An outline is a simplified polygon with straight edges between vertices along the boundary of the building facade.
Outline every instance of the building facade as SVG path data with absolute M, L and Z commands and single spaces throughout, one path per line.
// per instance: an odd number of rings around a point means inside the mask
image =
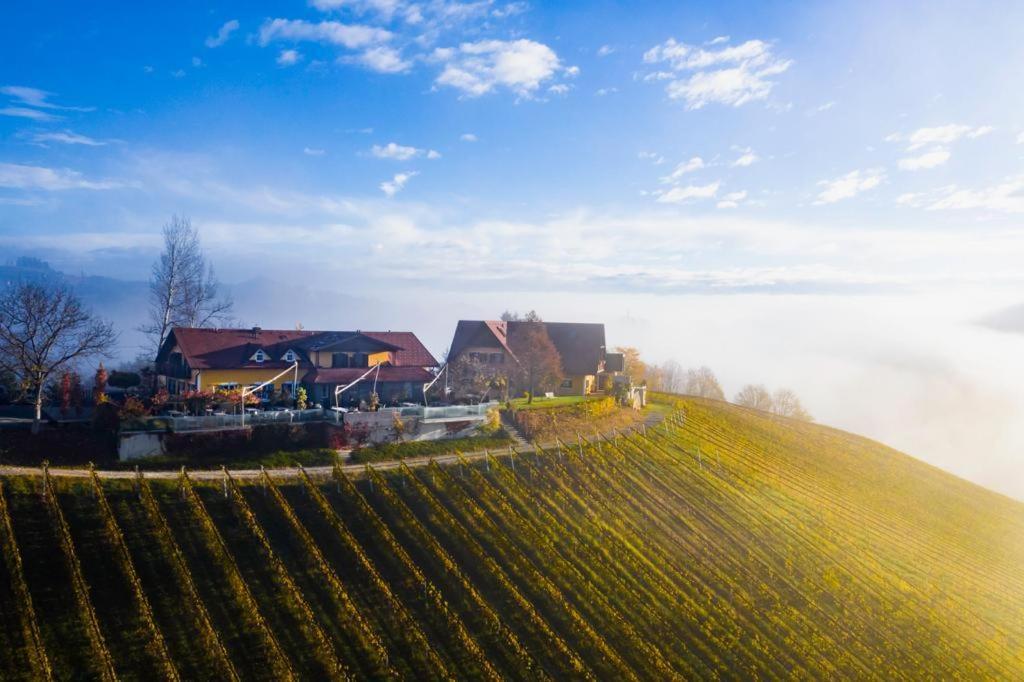
M 297 385 L 304 386 L 311 401 L 327 406 L 335 405 L 336 388 L 347 386 L 372 370 L 367 376 L 337 397 L 337 405 L 350 406 L 369 400 L 371 393 L 376 392 L 382 403 L 396 403 L 405 400 L 420 401 L 424 385 L 433 379 L 438 362 L 412 332 L 268 330 L 256 327 L 249 329 L 217 329 L 173 328 L 160 350 L 156 363 L 157 383 L 173 396 L 189 391 L 233 390 L 272 381 L 257 394 L 265 401 L 274 395 L 292 396 Z
M 598 323 L 577 323 L 543 322 L 548 335 L 560 356 L 563 375 L 554 392 L 558 395 L 587 395 L 602 389 L 599 379 L 605 374 L 605 363 L 606 353 L 604 324 Z M 450 348 L 447 362 L 452 365 L 464 356 L 489 367 L 498 368 L 517 362 L 508 340 L 509 333 L 514 331 L 516 325 L 530 323 L 515 321 L 471 320 L 459 320 Z

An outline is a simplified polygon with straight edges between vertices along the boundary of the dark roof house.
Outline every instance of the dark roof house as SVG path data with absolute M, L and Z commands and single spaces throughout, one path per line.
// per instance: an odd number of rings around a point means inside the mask
M 567 375 L 595 375 L 603 369 L 605 350 L 605 334 L 604 325 L 600 323 L 579 323 L 543 322 L 550 339 L 561 357 L 563 369 Z M 448 355 L 448 363 L 453 362 L 466 353 L 479 353 L 496 352 L 505 354 L 514 361 L 515 357 L 508 343 L 508 335 L 517 325 L 529 323 L 514 321 L 459 320 Z

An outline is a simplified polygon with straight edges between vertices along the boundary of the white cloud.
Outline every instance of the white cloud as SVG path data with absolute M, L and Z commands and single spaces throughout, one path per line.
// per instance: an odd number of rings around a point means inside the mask
M 192 65 L 194 68 L 198 68 L 203 66 L 203 62 L 202 62 L 201 58 L 194 56 L 191 60 Z
M 312 0 L 309 4 L 321 11 L 325 12 L 349 8 L 359 13 L 375 12 L 380 14 L 382 19 L 387 20 L 391 18 L 402 3 L 398 0 Z
M 558 95 L 565 95 L 570 91 L 571 87 L 566 84 L 559 83 L 553 85 L 548 88 L 548 92 Z
M 43 167 L 4 163 L 0 163 L 0 187 L 20 189 L 34 189 L 50 191 L 77 189 L 102 190 L 114 189 L 123 186 L 122 183 L 110 181 L 92 181 L 85 179 L 81 173 L 68 169 L 56 169 Z
M 740 202 L 746 198 L 747 194 L 746 190 L 731 192 L 724 195 L 721 200 L 717 202 L 716 207 L 720 209 L 726 209 L 737 208 Z
M 649 160 L 655 165 L 659 165 L 663 164 L 666 160 L 662 155 L 656 152 L 641 151 L 637 155 L 639 159 L 645 160 Z
M 498 18 L 506 18 L 526 12 L 529 7 L 528 3 L 521 1 L 515 1 L 507 4 L 492 11 L 492 15 Z
M 305 147 L 303 150 L 303 154 L 311 156 L 324 156 L 327 152 L 321 148 L 315 148 Z
M 214 36 L 207 37 L 204 44 L 209 48 L 216 48 L 227 42 L 233 32 L 237 30 L 241 24 L 236 20 L 229 20 L 222 25 Z
M 713 50 L 708 50 L 677 42 L 672 38 L 648 50 L 643 57 L 645 64 L 667 63 L 675 73 L 660 71 L 653 74 L 655 80 L 662 80 L 667 76 L 673 79 L 665 88 L 671 99 L 684 99 L 688 109 L 698 109 L 710 103 L 719 103 L 736 106 L 767 98 L 776 82 L 771 78 L 788 70 L 793 61 L 778 58 L 773 54 L 771 45 L 761 40 L 750 40 L 740 45 Z M 685 77 L 682 72 L 693 72 Z
M 425 157 L 429 159 L 436 159 L 441 158 L 441 154 L 434 150 L 421 149 L 411 146 L 406 146 L 400 145 L 394 142 L 390 142 L 385 146 L 375 145 L 371 148 L 371 153 L 374 157 L 391 160 L 404 161 L 418 157 Z
M 477 142 L 478 138 L 475 134 L 471 133 L 465 133 L 460 136 L 460 140 L 464 142 Z
M 419 174 L 417 171 L 412 171 L 395 174 L 391 180 L 380 183 L 380 188 L 386 195 L 390 197 L 401 191 L 411 178 Z
M 1016 142 L 1018 144 L 1024 144 L 1024 130 L 1017 135 Z
M 599 47 L 596 53 L 598 57 L 604 57 L 610 55 L 616 51 L 615 47 L 606 44 Z
M 185 77 L 186 73 L 183 69 L 178 69 L 176 70 L 171 72 L 171 76 L 175 78 L 181 78 Z
M 990 126 L 983 126 L 975 127 L 958 124 L 949 124 L 940 126 L 919 128 L 908 135 L 897 133 L 891 134 L 884 139 L 890 142 L 907 142 L 906 151 L 912 151 L 928 145 L 948 145 L 964 137 L 973 139 L 987 134 L 994 129 Z
M 686 203 L 694 200 L 711 198 L 715 196 L 720 186 L 720 182 L 716 181 L 706 185 L 679 187 L 675 187 L 667 191 L 659 193 L 657 201 L 660 203 Z
M 816 107 L 815 112 L 823 112 L 827 111 L 831 109 L 835 106 L 836 102 L 834 101 L 829 101 L 825 103 Z
M 25 107 L 4 107 L 0 109 L 0 115 L 25 118 L 41 121 L 48 121 L 57 120 L 61 117 L 42 111 Z
M 32 140 L 37 143 L 55 142 L 72 145 L 97 146 L 104 146 L 106 142 L 83 135 L 77 134 L 70 130 L 66 130 L 59 132 L 52 132 L 38 133 L 33 136 Z
M 300 20 L 277 19 L 267 20 L 260 28 L 258 40 L 261 46 L 265 46 L 271 42 L 282 40 L 291 41 L 307 41 L 327 43 L 351 49 L 358 49 L 385 42 L 391 39 L 393 34 L 385 29 L 357 24 L 345 24 L 335 21 L 323 21 L 316 23 Z
M 831 180 L 822 180 L 817 184 L 825 188 L 819 194 L 815 204 L 827 204 L 854 197 L 859 193 L 873 189 L 880 185 L 885 177 L 884 171 L 880 169 L 871 169 L 863 171 L 856 170 Z
M 708 45 L 715 45 L 724 43 L 728 42 L 730 37 L 726 35 L 718 36 L 707 42 Z
M 281 66 L 290 66 L 296 64 L 302 59 L 302 55 L 297 50 L 291 49 L 286 49 L 281 51 L 275 62 Z
M 675 184 L 679 182 L 684 175 L 701 169 L 705 167 L 705 163 L 701 157 L 695 156 L 687 161 L 679 163 L 673 171 L 668 175 L 661 178 L 662 184 Z
M 19 103 L 30 107 L 48 109 L 87 112 L 94 111 L 95 107 L 88 107 L 57 105 L 49 101 L 53 93 L 36 88 L 21 86 L 5 86 L 0 89 L 0 93 L 14 99 Z
M 951 156 L 949 151 L 941 146 L 914 157 L 907 157 L 899 160 L 898 165 L 901 170 L 911 170 L 930 169 L 945 164 Z
M 749 167 L 761 159 L 751 148 L 746 148 L 741 156 L 740 156 L 730 164 L 734 167 Z
M 433 59 L 444 64 L 442 72 L 435 81 L 436 85 L 456 88 L 469 97 L 477 97 L 491 92 L 499 88 L 506 88 L 523 98 L 532 96 L 544 82 L 565 71 L 556 53 L 544 44 L 525 39 L 512 41 L 490 40 L 463 43 L 457 48 L 437 48 L 433 54 Z
M 996 186 L 977 189 L 959 189 L 954 186 L 941 190 L 942 195 L 926 205 L 927 210 L 960 210 L 977 209 L 1005 213 L 1024 213 L 1024 174 L 1008 178 Z
M 357 61 L 372 70 L 381 73 L 401 73 L 411 69 L 412 63 L 403 59 L 399 50 L 386 46 L 378 46 L 366 50 L 359 56 Z
M 594 92 L 596 96 L 606 96 L 618 92 L 618 87 L 608 87 L 606 88 L 601 88 Z

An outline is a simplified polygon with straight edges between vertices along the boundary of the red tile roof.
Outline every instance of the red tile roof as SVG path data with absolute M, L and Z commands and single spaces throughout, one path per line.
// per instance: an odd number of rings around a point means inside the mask
M 299 355 L 300 367 L 311 367 L 306 352 L 308 348 L 324 343 L 361 335 L 399 349 L 394 352 L 394 365 L 400 367 L 436 367 L 438 362 L 412 332 L 360 332 L 330 331 L 174 328 L 157 361 L 163 362 L 175 342 L 180 348 L 187 364 L 193 369 L 285 368 L 291 364 L 280 359 L 290 348 Z M 250 359 L 260 348 L 270 357 L 264 363 L 257 363 Z

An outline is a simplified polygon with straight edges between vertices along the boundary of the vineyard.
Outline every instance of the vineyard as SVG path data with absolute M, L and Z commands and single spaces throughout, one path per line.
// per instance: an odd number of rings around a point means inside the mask
M 0 679 L 298 679 L 413 678 L 654 680 L 704 678 L 753 679 L 1024 679 L 1024 504 L 985 490 L 873 442 L 821 426 L 782 420 L 721 403 L 672 398 L 657 426 L 477 460 L 332 475 L 139 478 L 12 476 L 0 478 Z

